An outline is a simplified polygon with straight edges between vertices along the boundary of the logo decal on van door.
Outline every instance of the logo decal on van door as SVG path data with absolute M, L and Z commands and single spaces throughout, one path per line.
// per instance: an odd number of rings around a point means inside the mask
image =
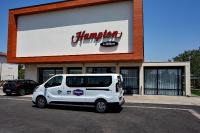
M 73 91 L 73 95 L 80 96 L 84 94 L 84 91 L 79 89 L 77 89 Z

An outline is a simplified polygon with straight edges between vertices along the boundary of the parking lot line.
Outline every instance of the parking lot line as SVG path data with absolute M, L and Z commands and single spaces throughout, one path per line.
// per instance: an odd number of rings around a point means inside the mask
M 173 110 L 186 111 L 190 113 L 198 119 L 200 120 L 200 114 L 196 112 L 196 111 L 192 109 L 182 108 L 176 108 L 162 107 L 158 107 L 148 106 L 150 107 L 142 106 L 122 106 L 125 108 L 135 108 L 150 109 L 154 109 L 169 110 Z
M 0 98 L 2 100 L 9 100 L 22 101 L 32 101 L 29 99 L 24 99 L 12 98 Z

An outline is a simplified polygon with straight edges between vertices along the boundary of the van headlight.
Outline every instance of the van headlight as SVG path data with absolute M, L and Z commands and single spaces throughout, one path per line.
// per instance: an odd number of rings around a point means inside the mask
M 39 87 L 38 85 L 36 88 L 35 86 L 34 92 L 36 92 Z

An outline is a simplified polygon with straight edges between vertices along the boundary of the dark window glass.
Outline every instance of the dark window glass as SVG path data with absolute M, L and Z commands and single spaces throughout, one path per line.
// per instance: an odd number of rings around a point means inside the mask
M 135 94 L 139 94 L 139 68 L 129 67 L 122 67 L 121 69 L 120 67 L 120 72 L 123 77 L 123 84 L 124 94 L 129 94 L 127 95 L 132 94 L 130 95 Z
M 68 74 L 81 74 L 82 72 L 82 67 L 68 67 L 67 70 Z
M 25 84 L 27 82 L 23 80 L 19 81 L 16 82 L 20 84 Z
M 85 87 L 85 80 L 84 82 L 85 78 L 86 77 L 76 76 L 69 76 L 71 77 L 67 77 L 66 80 L 66 85 L 70 87 Z
M 86 70 L 87 73 L 116 73 L 116 68 L 114 67 L 87 67 Z
M 39 68 L 39 83 L 43 83 L 44 82 L 53 76 L 57 74 L 63 74 L 63 68 Z
M 61 76 L 57 76 L 55 77 L 54 77 L 48 81 L 45 85 L 46 88 L 51 87 L 59 86 L 63 83 L 62 82 L 63 77 Z
M 36 84 L 36 82 L 31 80 L 30 83 L 32 84 Z
M 85 86 L 90 87 L 107 87 L 111 85 L 112 81 L 112 77 L 110 76 L 90 76 L 92 77 L 87 77 L 87 85 Z
M 112 77 L 110 76 L 70 76 L 66 78 L 66 85 L 70 87 L 107 87 L 111 85 L 112 81 Z
M 145 71 L 145 81 L 144 85 L 145 89 L 145 94 L 150 95 L 183 95 L 183 88 L 182 84 L 183 84 L 182 80 L 184 77 L 183 78 L 183 73 L 181 68 L 146 68 Z

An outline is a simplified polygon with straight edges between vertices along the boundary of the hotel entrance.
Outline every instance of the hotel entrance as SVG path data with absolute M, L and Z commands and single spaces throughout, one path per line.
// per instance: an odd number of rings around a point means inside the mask
M 121 67 L 120 69 L 120 73 L 123 77 L 123 84 L 124 94 L 129 95 L 135 94 L 139 94 L 139 68 L 135 67 Z
M 144 80 L 145 91 L 145 95 L 163 95 L 178 96 L 182 96 L 184 91 L 184 70 L 183 70 L 184 68 L 171 67 L 168 67 L 164 68 L 145 68 L 145 72 L 144 76 L 145 82 Z
M 38 78 L 39 83 L 43 83 L 51 77 L 57 74 L 63 74 L 63 68 L 61 67 L 57 67 L 59 68 L 38 68 L 39 77 Z

